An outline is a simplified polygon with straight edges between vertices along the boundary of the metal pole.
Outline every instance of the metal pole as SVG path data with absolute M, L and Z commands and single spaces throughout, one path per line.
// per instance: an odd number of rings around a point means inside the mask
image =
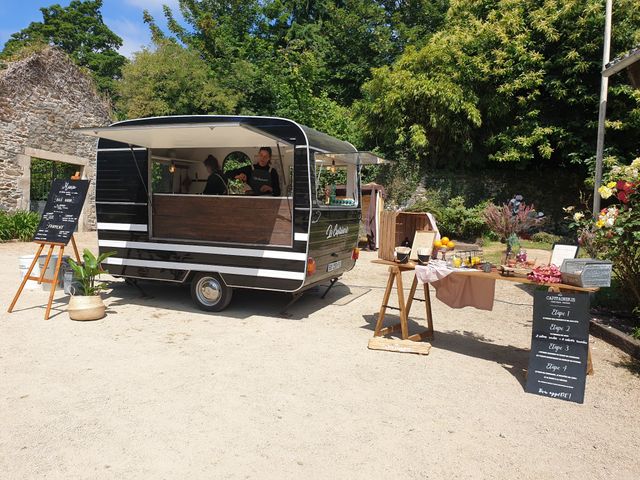
M 604 147 L 605 131 L 606 111 L 608 91 L 608 77 L 602 76 L 601 83 L 597 141 L 596 162 L 593 203 L 593 216 L 597 216 L 600 209 L 600 196 L 598 192 L 602 181 L 603 157 Z M 606 0 L 605 25 L 603 55 L 603 71 L 610 60 L 610 50 L 612 22 L 612 0 Z

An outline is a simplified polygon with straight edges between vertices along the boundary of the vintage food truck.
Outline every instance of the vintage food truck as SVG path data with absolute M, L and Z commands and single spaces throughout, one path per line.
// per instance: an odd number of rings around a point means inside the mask
M 203 310 L 218 311 L 229 305 L 234 287 L 299 293 L 323 281 L 333 282 L 356 264 L 360 211 L 360 170 L 362 165 L 384 163 L 382 159 L 368 152 L 359 152 L 350 144 L 284 118 L 245 116 L 173 116 L 129 120 L 102 127 L 79 129 L 82 134 L 98 137 L 96 188 L 97 226 L 100 252 L 115 251 L 115 255 L 107 259 L 108 269 L 112 275 L 136 279 L 149 279 L 190 284 L 193 301 Z M 261 147 L 272 148 L 271 167 L 277 170 L 281 195 L 202 195 L 208 174 L 203 161 L 212 154 L 224 165 L 252 164 Z M 341 184 L 340 196 L 335 195 L 337 182 Z

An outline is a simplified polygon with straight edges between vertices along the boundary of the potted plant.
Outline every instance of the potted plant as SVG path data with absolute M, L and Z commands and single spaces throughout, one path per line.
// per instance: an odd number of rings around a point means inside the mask
M 69 317 L 73 320 L 96 320 L 105 317 L 105 306 L 100 295 L 100 291 L 104 288 L 104 284 L 100 283 L 96 284 L 96 277 L 102 273 L 108 273 L 100 266 L 105 259 L 117 252 L 107 252 L 100 255 L 96 258 L 87 248 L 83 252 L 83 263 L 79 264 L 72 259 L 69 259 L 69 264 L 74 272 L 74 276 L 75 280 L 73 284 L 71 297 L 68 306 Z

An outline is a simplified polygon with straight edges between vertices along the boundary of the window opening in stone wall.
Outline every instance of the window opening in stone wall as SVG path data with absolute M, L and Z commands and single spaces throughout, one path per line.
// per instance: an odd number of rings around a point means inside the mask
M 81 166 L 67 163 L 37 158 L 32 158 L 30 169 L 30 210 L 42 214 L 48 197 L 52 181 L 55 179 L 60 179 L 69 178 L 81 169 Z

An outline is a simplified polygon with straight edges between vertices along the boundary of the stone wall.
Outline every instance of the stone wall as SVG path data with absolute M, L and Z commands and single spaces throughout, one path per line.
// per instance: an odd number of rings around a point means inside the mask
M 107 125 L 111 122 L 111 112 L 108 102 L 98 94 L 90 76 L 82 71 L 62 52 L 56 49 L 48 48 L 22 59 L 9 63 L 5 69 L 0 71 L 0 209 L 11 211 L 22 209 L 29 209 L 30 163 L 32 157 L 36 157 L 76 164 L 84 177 L 92 181 L 85 207 L 84 229 L 95 229 L 95 201 L 96 139 L 75 133 L 73 129 L 86 126 Z

